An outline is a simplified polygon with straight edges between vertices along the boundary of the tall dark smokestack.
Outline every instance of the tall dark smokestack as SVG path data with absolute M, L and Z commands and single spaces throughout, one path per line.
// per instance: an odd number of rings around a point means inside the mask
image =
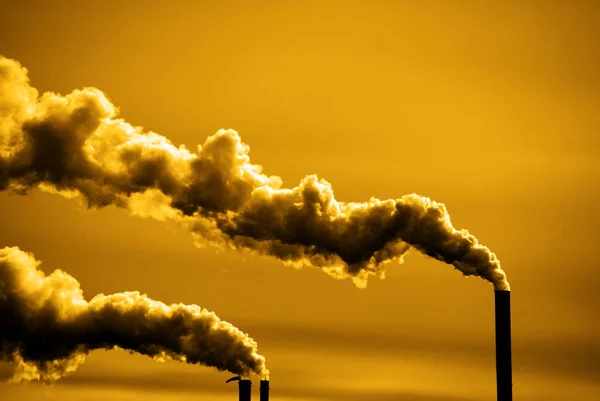
M 502 290 L 495 290 L 495 324 L 496 346 L 496 363 L 497 385 L 497 401 L 512 401 L 512 372 L 511 349 L 511 332 L 510 291 Z
M 260 383 L 260 401 L 269 401 L 269 380 L 261 380 Z
M 239 380 L 238 387 L 239 385 L 239 401 L 251 401 L 251 387 L 252 385 L 251 380 L 243 379 L 245 380 Z

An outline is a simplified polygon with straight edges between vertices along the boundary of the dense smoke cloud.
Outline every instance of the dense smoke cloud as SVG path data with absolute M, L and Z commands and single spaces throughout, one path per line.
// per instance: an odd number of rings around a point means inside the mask
M 175 304 L 169 305 L 151 299 L 137 292 L 127 292 L 108 295 L 100 294 L 86 302 L 77 280 L 59 269 L 46 276 L 33 256 L 15 247 L 0 249 L 0 358 L 16 365 L 13 381 L 40 380 L 46 383 L 52 383 L 64 376 L 74 372 L 91 350 L 119 348 L 149 356 L 158 360 L 170 359 L 195 364 L 199 364 L 236 374 L 266 376 L 265 358 L 258 354 L 256 342 L 231 324 L 221 320 L 213 313 L 194 305 Z
M 295 188 L 284 188 L 280 177 L 263 175 L 261 166 L 249 162 L 249 148 L 234 130 L 219 130 L 193 152 L 182 146 L 176 147 L 167 138 L 131 125 L 117 117 L 117 110 L 100 90 L 92 88 L 76 90 L 65 96 L 47 92 L 41 95 L 29 85 L 27 70 L 12 60 L 0 57 L 0 188 L 23 194 L 35 187 L 82 199 L 91 207 L 114 205 L 146 217 L 177 220 L 189 228 L 199 244 L 248 250 L 277 258 L 287 264 L 316 266 L 336 278 L 351 278 L 358 286 L 365 286 L 369 275 L 383 276 L 385 263 L 400 261 L 410 246 L 438 260 L 452 265 L 465 275 L 479 276 L 491 282 L 498 289 L 510 289 L 506 277 L 495 255 L 467 231 L 454 229 L 444 205 L 415 194 L 387 200 L 372 199 L 363 203 L 336 201 L 329 183 L 312 175 L 306 176 Z

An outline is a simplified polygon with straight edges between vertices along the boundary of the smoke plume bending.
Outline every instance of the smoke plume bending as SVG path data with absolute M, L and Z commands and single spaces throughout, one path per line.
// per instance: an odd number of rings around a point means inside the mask
M 47 276 L 38 268 L 40 263 L 17 247 L 0 248 L 0 358 L 16 365 L 13 381 L 40 380 L 49 384 L 75 371 L 91 350 L 119 348 L 149 356 L 158 360 L 174 360 L 211 367 L 236 374 L 268 376 L 264 357 L 258 354 L 256 342 L 231 324 L 221 320 L 213 313 L 194 305 L 175 304 L 169 305 L 151 299 L 137 292 L 127 292 L 108 295 L 100 294 L 86 302 L 77 280 L 63 271 L 57 269 Z
M 397 199 L 380 200 L 374 198 L 362 203 L 337 201 L 328 182 L 313 175 L 305 176 L 295 188 L 284 188 L 280 177 L 263 175 L 261 166 L 250 163 L 249 148 L 234 130 L 219 130 L 193 152 L 182 146 L 177 147 L 163 136 L 131 125 L 118 117 L 118 111 L 100 90 L 93 88 L 78 89 L 65 96 L 49 92 L 39 95 L 37 90 L 29 85 L 27 70 L 14 60 L 0 57 L 0 188 L 24 195 L 33 187 L 84 200 L 88 207 L 118 206 L 140 216 L 178 221 L 190 229 L 199 245 L 244 249 L 276 258 L 289 265 L 318 267 L 335 278 L 349 278 L 363 288 L 369 275 L 383 276 L 385 263 L 400 261 L 410 247 L 438 260 L 452 265 L 465 275 L 482 277 L 492 283 L 496 289 L 509 290 L 509 284 L 496 256 L 467 231 L 454 229 L 444 205 L 414 193 Z

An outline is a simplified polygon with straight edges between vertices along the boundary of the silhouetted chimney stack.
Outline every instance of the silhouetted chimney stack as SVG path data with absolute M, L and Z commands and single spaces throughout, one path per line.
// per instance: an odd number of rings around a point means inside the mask
M 251 388 L 252 384 L 251 380 L 245 379 L 241 380 L 240 379 L 238 385 L 239 387 L 239 401 L 251 401 Z
M 252 384 L 251 380 L 246 379 L 242 379 L 241 376 L 236 376 L 227 380 L 226 383 L 229 383 L 233 381 L 238 381 L 239 395 L 239 401 L 251 401 L 251 388 Z M 262 395 L 261 398 L 262 400 Z
M 260 383 L 260 401 L 269 401 L 269 390 L 270 392 L 269 385 L 269 380 L 261 380 Z
M 511 343 L 511 322 L 510 299 L 510 291 L 502 290 L 495 290 L 495 325 L 496 347 L 496 364 L 497 386 L 497 401 L 512 401 L 512 366 Z

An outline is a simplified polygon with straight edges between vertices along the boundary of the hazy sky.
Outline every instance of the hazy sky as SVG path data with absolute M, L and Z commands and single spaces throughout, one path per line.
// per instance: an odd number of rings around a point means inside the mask
M 514 393 L 519 400 L 597 400 L 600 396 L 599 250 L 596 229 L 600 222 L 597 204 L 600 200 L 599 31 L 600 4 L 595 1 L 295 1 L 131 1 L 124 2 L 4 1 L 0 11 L 0 54 L 19 61 L 28 70 L 33 87 L 62 94 L 87 86 L 99 87 L 118 108 L 123 119 L 193 149 L 220 128 L 234 128 L 249 146 L 251 159 L 291 188 L 309 173 L 329 180 L 339 201 L 397 198 L 414 192 L 445 203 L 455 227 L 467 229 L 498 256 L 512 286 Z M 493 287 L 481 278 L 464 278 L 450 266 L 411 252 L 402 265 L 390 264 L 384 281 L 372 277 L 366 289 L 358 289 L 348 280 L 338 281 L 311 267 L 297 270 L 273 260 L 238 252 L 196 248 L 189 233 L 176 224 L 138 218 L 113 207 L 89 211 L 60 196 L 36 191 L 26 197 L 0 193 L 0 248 L 12 245 L 33 253 L 47 273 L 61 267 L 80 282 L 86 297 L 135 289 L 163 302 L 196 304 L 213 311 L 254 338 L 271 371 L 271 395 L 278 400 L 495 400 Z M 97 351 L 73 374 L 49 388 L 37 383 L 18 385 L 0 384 L 2 399 L 47 400 L 159 399 L 172 401 L 237 399 L 235 384 L 223 384 L 230 374 L 174 362 L 161 363 L 121 351 Z M 1 363 L 0 374 L 7 379 L 11 366 Z

